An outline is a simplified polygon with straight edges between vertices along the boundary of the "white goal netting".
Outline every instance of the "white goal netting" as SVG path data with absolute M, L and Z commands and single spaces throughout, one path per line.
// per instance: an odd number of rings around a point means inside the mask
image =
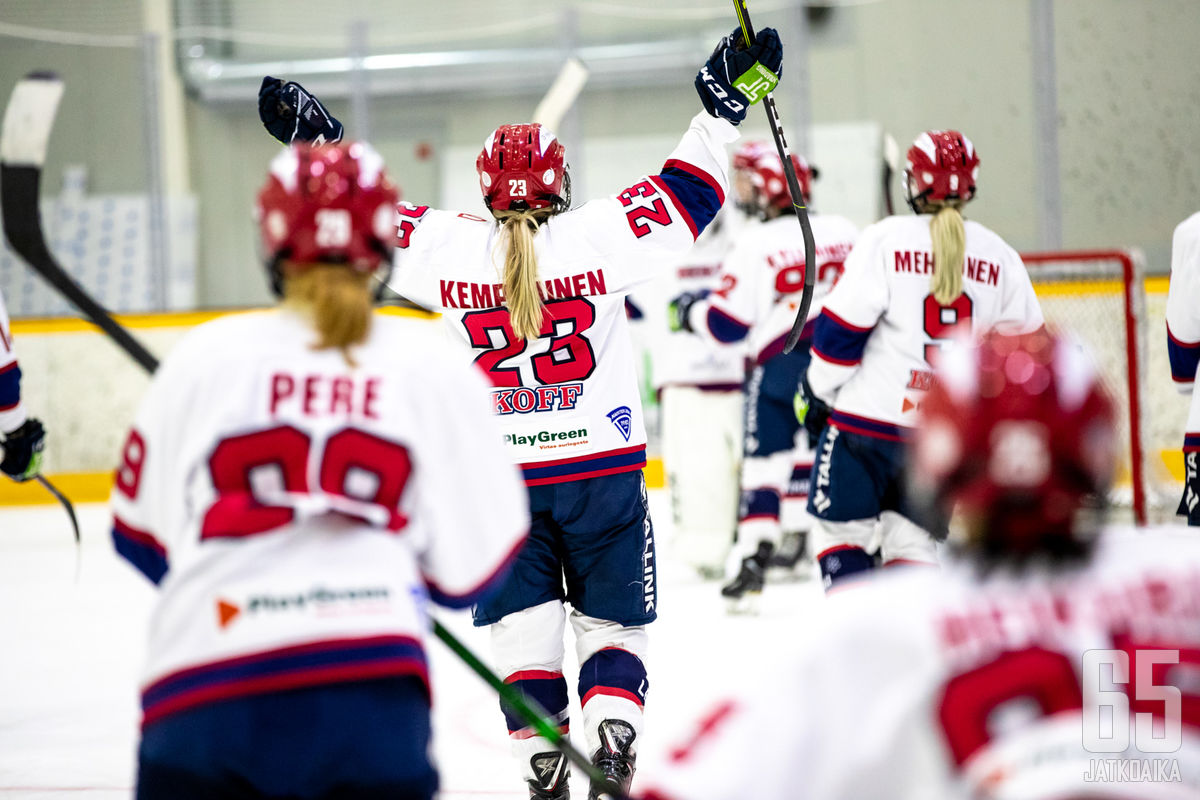
M 1177 475 L 1181 467 L 1180 447 L 1188 400 L 1174 392 L 1164 347 L 1166 278 L 1145 279 L 1141 254 L 1135 250 L 1022 253 L 1049 325 L 1075 334 L 1089 346 L 1116 403 L 1122 454 L 1112 501 L 1131 509 L 1138 521 L 1161 519 L 1173 513 L 1181 488 Z

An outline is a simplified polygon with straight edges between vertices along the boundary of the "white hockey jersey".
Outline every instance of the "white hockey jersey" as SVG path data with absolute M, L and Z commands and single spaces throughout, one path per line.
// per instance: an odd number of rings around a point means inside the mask
M 833 406 L 832 421 L 842 430 L 892 441 L 902 440 L 905 428 L 915 425 L 919 405 L 933 378 L 933 365 L 939 346 L 948 344 L 967 323 L 976 335 L 999 326 L 1016 333 L 1030 331 L 1043 325 L 1042 312 L 1020 255 L 993 232 L 977 222 L 965 220 L 966 248 L 963 271 L 963 295 L 946 307 L 938 305 L 930 289 L 933 262 L 929 215 L 891 216 L 865 228 L 847 259 L 843 278 L 827 297 L 815 327 L 808 381 L 815 394 Z
M 718 342 L 734 342 L 748 337 L 750 358 L 760 364 L 781 353 L 799 307 L 805 279 L 805 257 L 802 230 L 795 217 L 789 214 L 752 227 L 741 235 L 726 259 L 720 280 L 720 287 L 706 303 L 696 303 L 689 312 L 689 321 L 694 330 L 704 330 Z M 847 219 L 837 215 L 811 214 L 810 218 L 816 249 L 817 272 L 814 293 L 807 320 L 812 320 L 819 314 L 825 297 L 840 279 L 845 261 L 858 235 L 857 227 Z
M 21 426 L 26 420 L 26 413 L 21 401 L 20 382 L 21 374 L 10 330 L 9 319 L 2 294 L 0 294 L 0 434 L 13 431 Z
M 816 800 L 1042 800 L 1083 797 L 1190 798 L 1200 797 L 1200 694 L 1195 677 L 1200 666 L 1200 540 L 1189 534 L 1141 531 L 1109 535 L 1091 566 L 1058 575 L 1000 573 L 982 581 L 973 565 L 952 563 L 942 570 L 900 570 L 861 581 L 827 597 L 807 637 L 794 652 L 773 653 L 767 668 L 707 703 L 696 723 L 687 724 L 661 764 L 641 763 L 637 783 L 645 800 L 790 800 L 795 797 Z
M 732 124 L 703 112 L 697 114 L 660 174 L 639 179 L 619 194 L 555 215 L 534 236 L 540 289 L 547 310 L 541 338 L 527 343 L 514 337 L 503 302 L 502 270 L 505 240 L 495 220 L 403 204 L 399 210 L 400 238 L 391 285 L 396 292 L 424 306 L 442 310 L 444 321 L 475 351 L 475 362 L 491 376 L 494 412 L 499 416 L 513 460 L 523 466 L 527 485 L 548 484 L 635 470 L 645 465 L 646 436 L 624 305 L 624 293 L 683 255 L 722 205 L 727 187 L 725 145 L 738 135 Z
M 518 550 L 528 529 L 527 494 L 506 454 L 488 403 L 486 382 L 427 321 L 376 316 L 367 342 L 351 350 L 357 366 L 349 368 L 338 350 L 312 350 L 315 335 L 306 321 L 289 310 L 232 315 L 198 327 L 180 342 L 161 366 L 145 397 L 125 446 L 112 499 L 115 549 L 160 586 L 160 598 L 151 620 L 143 700 L 144 721 L 223 698 L 294 687 L 398 675 L 425 676 L 426 599 L 461 608 L 474 602 Z
M 1179 224 L 1174 231 L 1172 246 L 1170 283 L 1166 308 L 1167 346 L 1173 380 L 1180 391 L 1193 396 L 1186 424 L 1183 449 L 1185 453 L 1200 451 L 1200 393 L 1195 391 L 1197 367 L 1200 362 L 1200 211 Z
M 740 391 L 745 377 L 745 343 L 728 345 L 713 342 L 711 337 L 687 331 L 670 331 L 666 317 L 669 303 L 683 292 L 719 291 L 723 263 L 739 232 L 749 223 L 731 204 L 726 204 L 717 218 L 704 232 L 684 258 L 646 287 L 648 323 L 654 328 L 652 381 L 655 388 L 670 386 L 691 386 L 709 390 Z

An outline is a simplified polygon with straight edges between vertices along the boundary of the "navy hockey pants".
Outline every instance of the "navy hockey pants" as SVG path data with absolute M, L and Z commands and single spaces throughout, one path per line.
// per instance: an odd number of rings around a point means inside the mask
M 531 531 L 501 588 L 473 609 L 475 626 L 494 624 L 506 615 L 555 600 L 567 600 L 580 614 L 629 626 L 648 624 L 656 618 L 656 564 L 653 532 L 649 516 L 643 475 L 640 470 L 529 488 Z
M 795 414 L 794 398 L 798 390 L 801 376 L 806 372 L 811 360 L 810 340 L 801 340 L 791 353 L 775 355 L 752 370 L 746 382 L 746 401 L 744 413 L 745 447 L 744 454 L 748 457 L 763 457 L 793 449 L 800 424 Z
M 429 758 L 430 734 L 430 702 L 424 683 L 417 678 L 394 678 L 363 682 L 334 684 L 225 700 L 163 717 L 145 728 L 140 746 L 136 797 L 140 800 L 226 800 L 360 798 L 364 800 L 430 800 L 438 788 L 437 774 Z

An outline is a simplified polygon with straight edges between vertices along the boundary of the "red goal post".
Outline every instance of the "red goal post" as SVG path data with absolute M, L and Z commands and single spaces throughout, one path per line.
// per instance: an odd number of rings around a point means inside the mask
M 1117 406 L 1123 448 L 1118 479 L 1111 498 L 1115 504 L 1131 507 L 1134 519 L 1139 526 L 1147 523 L 1149 506 L 1161 506 L 1166 499 L 1166 488 L 1150 484 L 1158 481 L 1163 470 L 1152 468 L 1148 459 L 1157 457 L 1157 450 L 1147 445 L 1146 346 L 1149 337 L 1143 257 L 1139 251 L 1117 249 L 1022 253 L 1048 325 L 1072 332 L 1089 346 Z

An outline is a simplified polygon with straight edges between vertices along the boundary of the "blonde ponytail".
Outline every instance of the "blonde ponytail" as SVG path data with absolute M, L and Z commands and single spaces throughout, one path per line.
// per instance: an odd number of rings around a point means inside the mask
M 494 215 L 501 223 L 504 233 L 502 240 L 507 242 L 503 271 L 504 302 L 509 311 L 510 323 L 516 336 L 520 339 L 531 341 L 540 335 L 545 309 L 538 288 L 537 260 L 534 245 L 534 236 L 539 226 L 551 213 L 549 209 L 534 211 L 493 211 Z
M 368 287 L 370 275 L 355 272 L 345 266 L 320 264 L 289 274 L 285 269 L 284 302 L 309 316 L 319 338 L 313 349 L 338 348 L 350 366 L 356 366 L 347 349 L 352 345 L 362 343 L 369 332 L 372 312 L 372 298 Z
M 956 300 L 962 293 L 962 280 L 965 252 L 965 229 L 961 213 L 956 205 L 942 205 L 934 214 L 930 222 L 933 257 L 933 274 L 931 278 L 931 290 L 937 302 L 941 305 L 948 305 Z

